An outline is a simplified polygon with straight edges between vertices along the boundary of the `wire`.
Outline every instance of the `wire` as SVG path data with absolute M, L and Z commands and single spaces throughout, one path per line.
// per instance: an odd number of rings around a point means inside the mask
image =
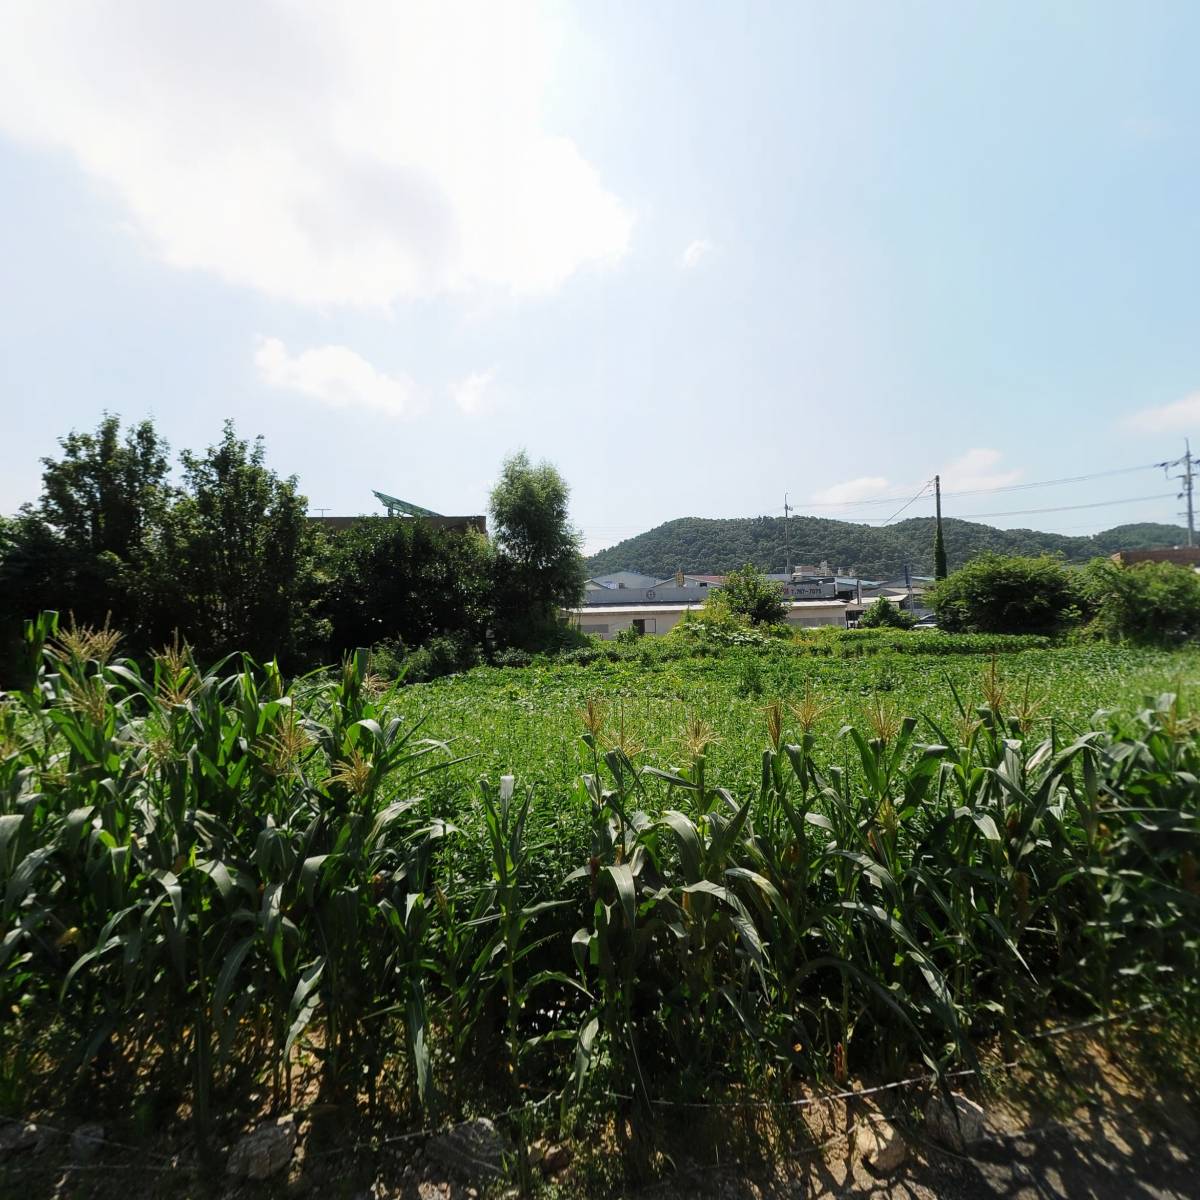
M 887 525 L 898 516 L 924 495 L 932 485 L 933 481 L 929 479 L 914 496 L 893 513 L 891 517 L 884 521 L 882 525 Z
M 1162 493 L 1157 495 L 1126 498 L 1073 505 L 1044 508 L 1036 508 L 985 513 L 955 515 L 956 519 L 977 519 L 985 517 L 1003 517 L 1030 514 L 1070 511 L 1115 505 L 1140 503 L 1175 498 L 1175 493 Z
M 1150 463 L 1061 478 L 1003 485 L 994 487 L 962 490 L 943 490 L 942 498 L 994 494 L 1082 482 L 1151 469 L 1156 470 L 1162 467 L 1162 463 Z M 862 507 L 900 502 L 905 497 L 897 496 L 875 497 L 858 500 L 836 501 L 812 501 L 805 504 L 805 508 L 841 508 Z M 771 509 L 772 512 L 781 510 Z

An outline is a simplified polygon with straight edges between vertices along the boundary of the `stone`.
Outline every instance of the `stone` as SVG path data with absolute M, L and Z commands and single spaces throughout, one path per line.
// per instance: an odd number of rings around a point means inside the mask
M 41 1143 L 42 1132 L 34 1122 L 0 1123 L 0 1159 L 14 1153 L 32 1149 Z
M 903 1139 L 893 1125 L 880 1115 L 873 1115 L 857 1126 L 855 1133 L 854 1150 L 863 1163 L 876 1174 L 887 1175 L 899 1168 L 907 1158 L 908 1149 Z
M 927 1131 L 933 1139 L 954 1150 L 961 1151 L 977 1144 L 986 1138 L 987 1122 L 985 1110 L 977 1103 L 958 1093 L 952 1093 L 948 1097 L 936 1091 L 930 1098 L 925 1111 L 925 1120 Z
M 105 1138 L 105 1128 L 101 1123 L 89 1122 L 76 1127 L 71 1136 L 70 1143 L 70 1153 L 72 1161 L 85 1164 L 95 1158 L 102 1148 Z
M 290 1162 L 296 1145 L 297 1131 L 294 1115 L 290 1114 L 274 1121 L 263 1123 L 239 1140 L 230 1153 L 227 1164 L 227 1173 L 232 1176 L 256 1180 L 263 1180 L 275 1174 Z
M 540 1165 L 544 1174 L 548 1176 L 554 1176 L 565 1170 L 570 1164 L 572 1155 L 569 1147 L 562 1144 L 546 1146 Z
M 430 1139 L 425 1146 L 425 1156 L 469 1181 L 484 1176 L 498 1177 L 502 1172 L 505 1143 L 492 1121 L 485 1118 L 480 1118 L 455 1127 Z

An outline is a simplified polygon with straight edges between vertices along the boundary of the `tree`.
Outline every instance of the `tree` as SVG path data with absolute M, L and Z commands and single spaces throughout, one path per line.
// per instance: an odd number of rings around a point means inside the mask
M 281 479 L 265 466 L 265 449 L 261 436 L 252 445 L 236 436 L 232 421 L 226 421 L 221 441 L 201 455 L 183 451 L 184 491 L 165 518 L 156 549 L 157 634 L 164 637 L 177 627 L 206 657 L 243 650 L 258 658 L 303 659 L 321 634 L 313 618 L 316 585 L 314 556 L 315 539 L 306 517 L 307 500 L 298 491 L 295 478 Z
M 347 530 L 328 535 L 321 558 L 325 585 L 320 609 L 330 625 L 330 647 L 334 655 L 394 637 L 411 649 L 437 636 L 458 636 L 477 646 L 482 640 L 490 596 L 491 552 L 487 540 L 477 533 L 437 530 L 419 519 L 369 517 Z
M 1167 645 L 1200 637 L 1200 575 L 1188 567 L 1167 563 L 1140 563 L 1126 567 L 1101 558 L 1091 563 L 1084 573 L 1084 593 L 1093 616 L 1090 628 L 1100 635 L 1114 640 L 1156 645 Z
M 544 461 L 534 466 L 523 450 L 506 459 L 489 501 L 497 550 L 493 574 L 494 624 L 498 639 L 505 644 L 530 648 L 552 641 L 560 627 L 558 609 L 579 605 L 584 595 L 585 574 L 578 533 L 570 526 L 568 515 L 569 487 L 554 466 Z
M 941 629 L 953 632 L 1027 633 L 1052 634 L 1079 620 L 1081 596 L 1078 579 L 1058 558 L 1047 555 L 1028 557 L 984 553 L 933 586 L 926 598 L 936 613 Z
M 939 516 L 936 520 L 934 544 L 934 572 L 935 580 L 941 580 L 946 578 L 948 574 L 948 569 L 942 522 Z
M 72 432 L 59 441 L 64 454 L 60 460 L 45 457 L 40 514 L 73 548 L 91 555 L 111 554 L 125 563 L 135 560 L 167 504 L 168 445 L 159 437 L 150 419 L 132 426 L 121 440 L 119 416 L 105 413 L 94 434 Z
M 122 437 L 120 417 L 105 413 L 94 433 L 72 432 L 60 440 L 61 458 L 43 458 L 43 490 L 38 504 L 24 506 L 0 533 L 0 641 L 11 646 L 25 619 L 48 607 L 70 614 L 80 623 L 100 625 L 109 619 L 126 635 L 126 644 L 138 648 L 143 632 L 149 547 L 171 496 L 167 475 L 167 446 L 148 419 L 134 425 Z
M 880 597 L 868 606 L 858 621 L 858 628 L 876 628 L 911 629 L 914 623 L 914 616 L 894 605 L 886 597 Z
M 705 605 L 706 609 L 711 605 L 716 608 L 744 618 L 754 625 L 778 624 L 784 621 L 788 608 L 781 585 L 770 581 L 751 564 L 747 563 L 740 568 L 729 573 L 718 591 L 711 595 Z

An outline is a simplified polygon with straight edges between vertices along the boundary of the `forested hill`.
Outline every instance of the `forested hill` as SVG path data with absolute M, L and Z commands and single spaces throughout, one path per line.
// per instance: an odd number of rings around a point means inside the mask
M 664 578 L 680 569 L 694 573 L 723 573 L 749 562 L 765 571 L 782 572 L 785 564 L 785 525 L 782 516 L 732 519 L 683 518 L 670 521 L 591 556 L 586 562 L 589 576 L 623 570 L 638 571 Z M 815 564 L 825 560 L 834 568 L 844 567 L 867 578 L 889 578 L 901 574 L 907 563 L 915 575 L 933 574 L 934 519 L 915 517 L 883 528 L 817 517 L 792 517 L 788 531 L 792 563 Z M 1060 553 L 1069 561 L 1081 562 L 1122 549 L 1181 545 L 1187 533 L 1182 527 L 1151 523 L 1122 525 L 1091 536 L 1074 537 L 1023 529 L 1003 529 L 949 518 L 942 521 L 951 570 L 982 551 L 1025 554 Z

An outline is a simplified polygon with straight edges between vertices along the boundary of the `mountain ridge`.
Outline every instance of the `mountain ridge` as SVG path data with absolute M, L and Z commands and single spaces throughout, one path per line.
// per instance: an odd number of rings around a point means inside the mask
M 585 558 L 588 574 L 594 576 L 621 570 L 637 571 L 663 578 L 681 569 L 688 573 L 721 574 L 750 562 L 763 571 L 783 572 L 789 543 L 791 564 L 826 562 L 867 578 L 892 578 L 901 575 L 906 565 L 916 575 L 933 575 L 934 518 L 913 518 L 882 527 L 818 517 L 791 517 L 786 530 L 783 517 L 726 518 L 677 518 Z M 1027 529 L 1003 529 L 947 517 L 942 521 L 950 570 L 985 551 L 1020 554 L 1059 553 L 1069 562 L 1079 563 L 1123 549 L 1167 547 L 1182 544 L 1187 536 L 1184 527 L 1157 523 L 1124 524 L 1082 538 Z

